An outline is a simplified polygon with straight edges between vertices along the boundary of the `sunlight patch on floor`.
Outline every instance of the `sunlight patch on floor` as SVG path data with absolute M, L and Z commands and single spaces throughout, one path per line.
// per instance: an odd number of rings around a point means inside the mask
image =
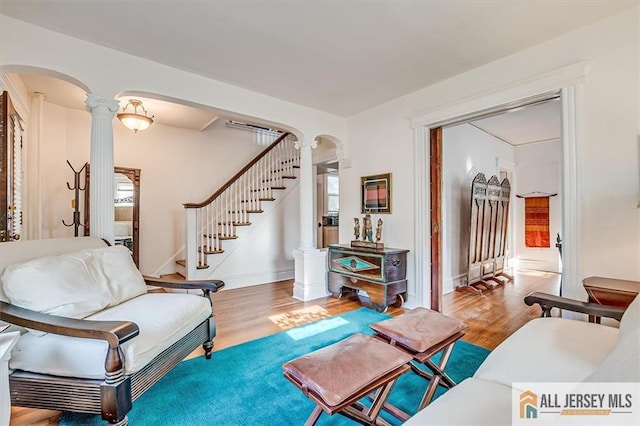
M 304 326 L 296 328 L 286 331 L 287 335 L 295 340 L 299 340 L 345 325 L 350 322 L 341 317 L 337 316 Z
M 269 319 L 280 328 L 284 330 L 308 323 L 328 318 L 331 316 L 327 310 L 317 305 L 311 306 L 277 315 L 270 316 Z
M 519 269 L 518 272 L 519 274 L 536 277 L 551 277 L 555 275 L 559 275 L 558 273 L 547 271 L 543 271 L 528 269 Z

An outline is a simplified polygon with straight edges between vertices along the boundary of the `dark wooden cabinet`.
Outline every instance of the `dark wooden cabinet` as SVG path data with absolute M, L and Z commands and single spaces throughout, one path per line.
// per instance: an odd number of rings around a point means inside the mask
M 369 306 L 380 312 L 385 311 L 389 305 L 400 306 L 405 301 L 407 289 L 406 272 L 406 255 L 409 250 L 389 248 L 379 250 L 355 247 L 342 244 L 330 244 L 328 254 L 328 287 L 331 294 L 337 297 L 343 296 L 347 292 L 356 292 L 360 300 L 364 305 Z

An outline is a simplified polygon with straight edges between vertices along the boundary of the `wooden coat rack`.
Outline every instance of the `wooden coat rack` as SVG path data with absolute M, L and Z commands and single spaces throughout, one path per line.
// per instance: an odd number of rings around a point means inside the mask
M 74 191 L 74 197 L 73 204 L 74 210 L 73 215 L 73 219 L 72 223 L 68 224 L 62 219 L 62 224 L 68 227 L 74 226 L 74 236 L 78 238 L 78 228 L 86 225 L 80 222 L 79 200 L 80 196 L 80 191 L 86 190 L 86 184 L 84 188 L 80 186 L 80 176 L 86 167 L 87 163 L 84 164 L 82 168 L 77 172 L 67 159 L 67 163 L 72 170 L 74 174 L 74 185 L 72 188 L 68 181 L 67 184 L 67 188 Z

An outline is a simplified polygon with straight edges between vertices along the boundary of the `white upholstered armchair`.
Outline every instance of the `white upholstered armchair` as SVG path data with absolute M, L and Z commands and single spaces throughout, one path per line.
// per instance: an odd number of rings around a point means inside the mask
M 211 356 L 215 331 L 211 294 L 225 285 L 219 280 L 195 281 L 179 281 L 142 276 L 135 266 L 127 249 L 122 246 L 109 246 L 100 238 L 83 237 L 0 243 L 0 320 L 21 331 L 21 337 L 12 352 L 9 379 L 12 405 L 99 414 L 111 424 L 127 424 L 127 415 L 136 399 L 193 350 L 202 345 L 208 360 Z M 148 293 L 147 285 L 171 289 L 165 293 Z M 172 289 L 192 290 L 188 292 L 171 292 Z

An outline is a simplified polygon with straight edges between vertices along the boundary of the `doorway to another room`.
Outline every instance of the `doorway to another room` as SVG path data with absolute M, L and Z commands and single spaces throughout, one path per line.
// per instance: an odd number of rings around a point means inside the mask
M 562 151 L 561 128 L 562 116 L 558 94 L 547 98 L 496 113 L 441 127 L 440 154 L 441 173 L 440 194 L 440 270 L 434 268 L 439 275 L 431 278 L 440 281 L 441 310 L 472 324 L 479 321 L 478 330 L 482 329 L 487 318 L 478 318 L 478 311 L 490 311 L 500 305 L 520 306 L 525 295 L 532 291 L 542 291 L 558 294 L 560 290 L 562 267 L 556 240 L 560 241 L 562 233 Z M 504 239 L 500 269 L 484 268 L 477 278 L 470 273 L 472 247 L 481 247 L 483 259 L 491 263 L 491 256 L 499 256 L 498 238 L 490 232 L 498 232 L 500 217 L 492 216 L 475 220 L 484 220 L 485 232 L 472 235 L 472 183 L 479 173 L 489 184 L 487 195 L 491 190 L 491 182 L 505 184 L 511 189 L 508 201 L 504 206 L 507 233 Z M 546 202 L 546 208 L 537 208 L 535 229 L 545 236 L 537 241 L 530 238 L 530 213 L 529 205 L 532 198 Z M 437 252 L 437 238 L 432 247 Z M 486 207 L 495 211 L 495 204 Z
M 330 163 L 317 166 L 317 215 L 318 221 L 317 244 L 317 248 L 326 248 L 330 244 L 337 244 L 339 240 L 339 184 L 338 163 Z

